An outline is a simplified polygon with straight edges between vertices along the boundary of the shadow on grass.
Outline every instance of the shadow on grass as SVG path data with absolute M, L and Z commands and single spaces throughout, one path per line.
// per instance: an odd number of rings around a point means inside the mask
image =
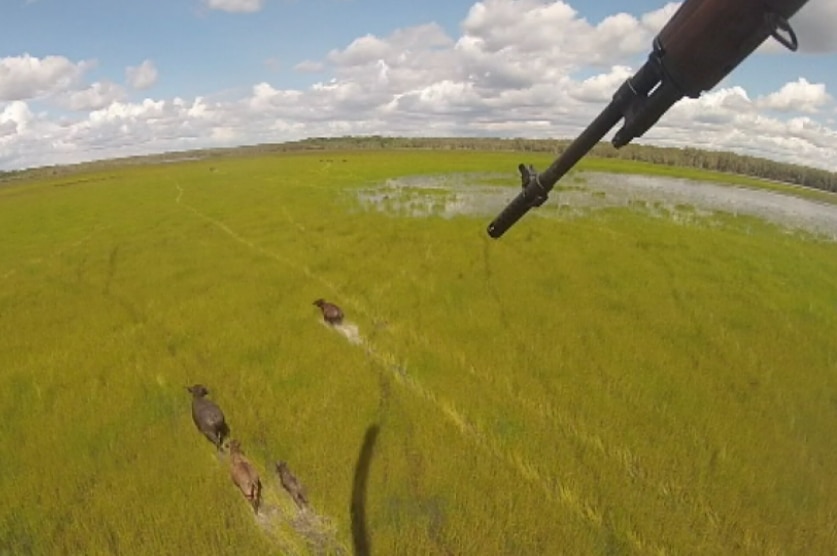
M 371 552 L 370 540 L 366 520 L 366 499 L 368 474 L 374 450 L 374 446 L 380 429 L 379 425 L 373 424 L 367 428 L 355 468 L 353 483 L 351 506 L 350 510 L 353 545 L 356 556 L 369 556 Z

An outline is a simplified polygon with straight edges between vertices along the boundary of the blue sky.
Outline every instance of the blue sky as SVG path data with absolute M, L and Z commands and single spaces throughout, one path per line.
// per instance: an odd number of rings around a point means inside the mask
M 4 31 L 0 38 L 0 170 L 168 150 L 297 139 L 307 135 L 378 134 L 572 137 L 602 108 L 613 89 L 644 60 L 654 35 L 677 5 L 651 0 L 615 0 L 554 2 L 547 0 L 410 0 L 4 0 Z M 716 128 L 694 119 L 703 105 L 684 103 L 641 141 L 675 146 L 698 139 L 697 146 L 738 151 L 835 169 L 837 129 L 834 94 L 837 89 L 837 43 L 827 22 L 837 19 L 837 0 L 812 0 L 792 22 L 803 44 L 817 45 L 818 53 L 757 52 L 705 98 Z

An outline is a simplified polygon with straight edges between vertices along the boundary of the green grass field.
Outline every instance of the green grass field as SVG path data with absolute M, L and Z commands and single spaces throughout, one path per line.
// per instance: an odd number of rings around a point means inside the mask
M 118 169 L 0 188 L 0 454 L 0 555 L 187 554 L 352 554 L 353 477 L 367 429 L 379 426 L 366 477 L 365 522 L 372 554 L 830 554 L 837 539 L 837 244 L 786 232 L 758 220 L 721 215 L 686 225 L 631 209 L 610 209 L 571 219 L 527 217 L 498 242 L 485 235 L 486 217 L 406 218 L 361 208 L 353 192 L 398 175 L 507 171 L 512 188 L 519 154 L 402 151 L 292 154 Z M 205 383 L 264 480 L 266 511 L 257 519 L 229 479 L 226 462 L 191 424 L 187 384 Z M 356 345 L 322 323 L 312 301 L 320 296 L 340 304 L 364 341 Z M 284 458 L 309 491 L 313 512 L 299 516 L 271 469 Z M 588 159 L 589 170 L 655 171 L 649 167 Z

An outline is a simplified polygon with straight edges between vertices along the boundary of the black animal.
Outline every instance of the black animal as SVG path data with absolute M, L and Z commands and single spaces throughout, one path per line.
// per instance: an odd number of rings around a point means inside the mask
M 283 461 L 276 462 L 276 469 L 283 487 L 291 496 L 300 509 L 305 509 L 308 505 L 308 499 L 304 488 L 299 481 L 288 468 L 287 463 Z
M 200 384 L 196 384 L 185 388 L 193 395 L 192 404 L 192 414 L 193 420 L 198 430 L 206 436 L 216 447 L 218 451 L 223 451 L 222 445 L 225 437 L 229 434 L 229 429 L 225 421 L 224 414 L 216 404 L 205 397 L 209 392 L 207 388 Z
M 338 306 L 323 299 L 318 299 L 312 303 L 321 309 L 325 322 L 326 322 L 332 325 L 338 325 L 342 323 L 344 316 L 343 312 Z

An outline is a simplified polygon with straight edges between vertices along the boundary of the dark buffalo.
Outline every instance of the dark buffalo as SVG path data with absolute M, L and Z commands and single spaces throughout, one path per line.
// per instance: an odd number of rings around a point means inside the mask
M 199 431 L 205 435 L 216 447 L 220 451 L 222 451 L 222 445 L 225 437 L 230 433 L 223 413 L 215 403 L 205 397 L 209 392 L 207 388 L 200 384 L 196 384 L 186 388 L 193 396 L 192 403 L 192 414 L 193 420 Z

